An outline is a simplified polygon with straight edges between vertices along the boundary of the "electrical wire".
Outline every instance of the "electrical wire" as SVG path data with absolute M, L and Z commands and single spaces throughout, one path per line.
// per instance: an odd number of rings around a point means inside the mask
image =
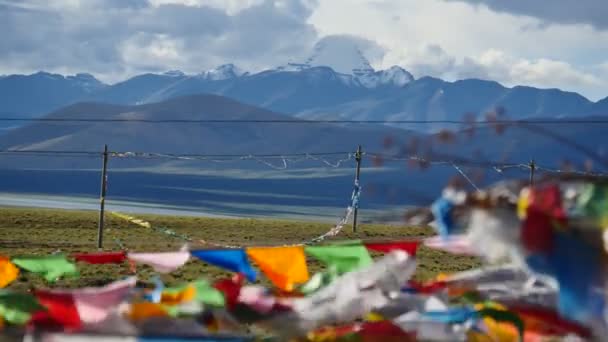
M 190 123 L 221 124 L 247 124 L 251 123 L 260 124 L 452 124 L 475 125 L 544 124 L 550 125 L 575 124 L 608 124 L 608 119 L 591 119 L 587 120 L 575 119 L 560 119 L 496 120 L 477 121 L 457 120 L 348 120 L 344 119 L 310 120 L 286 119 L 235 119 L 231 120 L 223 119 L 148 119 L 126 118 L 56 118 L 52 117 L 34 118 L 4 117 L 0 117 L 0 122 L 4 121 L 13 122 L 61 122 L 84 123 L 145 123 L 149 124 Z

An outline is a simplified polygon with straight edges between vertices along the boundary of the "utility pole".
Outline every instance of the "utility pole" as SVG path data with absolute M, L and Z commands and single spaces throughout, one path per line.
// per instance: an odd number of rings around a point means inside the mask
M 360 185 L 360 173 L 362 157 L 362 148 L 360 144 L 355 155 L 355 159 L 357 164 L 356 169 L 355 182 L 355 184 L 358 188 Z M 353 223 L 353 233 L 357 231 L 358 206 L 355 206 L 354 210 Z
M 107 143 L 105 146 L 104 144 L 103 161 L 101 180 L 100 201 L 100 211 L 99 216 L 98 229 L 97 248 L 101 249 L 103 246 L 103 239 L 104 219 L 105 201 L 107 186 L 107 175 L 108 153 L 108 148 Z
M 533 160 L 531 160 L 529 164 L 530 172 L 530 178 L 529 182 L 531 188 L 532 187 L 534 186 L 534 177 L 536 166 L 535 161 Z

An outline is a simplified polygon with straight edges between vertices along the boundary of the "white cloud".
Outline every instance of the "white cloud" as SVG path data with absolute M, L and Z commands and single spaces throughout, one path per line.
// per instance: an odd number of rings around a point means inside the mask
M 453 72 L 456 64 L 456 58 L 447 54 L 442 47 L 435 45 L 423 45 L 413 49 L 395 50 L 389 51 L 382 62 L 383 65 L 404 65 L 416 77 L 426 76 L 430 75 L 435 76 L 445 76 Z
M 496 76 L 494 80 L 505 83 L 520 82 L 525 85 L 550 86 L 579 92 L 593 99 L 605 97 L 608 92 L 608 84 L 594 75 L 592 70 L 605 60 L 608 50 L 608 31 L 598 31 L 589 25 L 573 25 L 556 23 L 552 25 L 545 25 L 543 20 L 530 16 L 525 16 L 495 11 L 485 6 L 474 6 L 458 1 L 428 0 L 387 0 L 383 1 L 363 0 L 333 0 L 321 2 L 309 21 L 323 34 L 348 34 L 355 35 L 377 42 L 387 50 L 386 57 L 373 66 L 383 68 L 398 64 L 410 70 L 418 77 L 425 74 L 453 79 L 467 75 Z M 480 60 L 490 58 L 490 51 L 501 51 L 510 57 L 500 63 Z M 345 7 L 349 15 L 343 15 Z
M 263 0 L 149 0 L 152 5 L 157 7 L 161 5 L 168 4 L 175 4 L 187 6 L 195 6 L 199 7 L 206 6 L 224 10 L 230 15 L 233 15 L 238 12 L 244 9 L 254 6 L 259 5 L 265 1 Z
M 580 2 L 573 0 L 556 0 L 563 4 L 563 8 L 548 7 L 548 0 L 536 1 L 457 0 L 113 0 L 0 0 L 0 32 L 7 32 L 0 40 L 0 73 L 30 72 L 42 69 L 50 71 L 88 71 L 106 80 L 119 80 L 138 72 L 179 69 L 189 72 L 198 72 L 230 61 L 251 71 L 304 60 L 316 42 L 326 36 L 347 35 L 361 42 L 369 41 L 374 48 L 364 51 L 374 67 L 385 68 L 396 64 L 404 67 L 417 76 L 429 75 L 454 79 L 468 76 L 490 78 L 503 83 L 553 87 L 580 92 L 593 99 L 604 98 L 608 91 L 605 63 L 608 52 L 608 30 L 601 30 L 605 17 L 600 17 L 608 7 L 603 0 L 590 0 L 581 7 L 567 10 Z M 584 6 L 595 9 L 596 14 L 583 11 Z
M 0 41 L 0 73 L 20 73 L 44 70 L 55 72 L 67 70 L 91 72 L 106 81 L 118 81 L 136 73 L 173 69 L 179 69 L 189 72 L 199 72 L 226 63 L 234 63 L 253 71 L 282 64 L 291 58 L 304 59 L 318 38 L 315 28 L 307 22 L 315 3 L 308 0 L 266 0 L 243 2 L 232 1 L 222 9 L 217 0 L 214 6 L 208 1 L 160 3 L 152 4 L 145 0 L 59 0 L 52 6 L 45 6 L 40 0 L 12 1 L 3 0 L 0 4 L 0 32 L 9 32 Z
M 456 68 L 461 77 L 475 77 L 499 80 L 509 85 L 513 85 L 522 84 L 548 88 L 569 86 L 573 88 L 578 87 L 594 87 L 605 85 L 601 79 L 590 73 L 577 69 L 568 63 L 560 61 L 543 58 L 535 60 L 529 60 L 515 57 L 499 50 L 492 49 L 485 52 L 477 58 L 467 58 L 459 65 Z

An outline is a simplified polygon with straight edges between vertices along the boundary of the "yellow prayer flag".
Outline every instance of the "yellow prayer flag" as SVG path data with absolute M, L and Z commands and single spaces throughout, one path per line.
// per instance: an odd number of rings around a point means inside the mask
M 0 289 L 5 287 L 12 282 L 18 277 L 19 273 L 19 269 L 11 262 L 8 257 L 0 256 Z
M 528 188 L 524 188 L 521 192 L 517 202 L 517 216 L 521 219 L 525 219 L 527 215 L 527 210 L 530 204 L 530 191 Z
M 145 302 L 139 303 L 132 303 L 128 315 L 131 320 L 136 321 L 145 319 L 153 317 L 164 317 L 168 316 L 167 310 L 161 304 Z
M 192 301 L 196 298 L 196 290 L 194 286 L 189 285 L 177 292 L 162 292 L 161 302 L 162 304 L 171 305 L 175 305 Z
M 277 287 L 285 291 L 293 291 L 295 285 L 307 282 L 309 277 L 303 246 L 295 246 L 293 247 L 273 247 L 247 248 L 246 251 L 249 257 L 258 265 L 261 270 L 272 282 Z

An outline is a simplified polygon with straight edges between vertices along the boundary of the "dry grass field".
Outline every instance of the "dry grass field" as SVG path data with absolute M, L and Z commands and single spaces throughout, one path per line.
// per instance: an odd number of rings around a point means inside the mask
M 226 219 L 140 215 L 135 216 L 151 223 L 153 228 L 145 228 L 108 213 L 104 235 L 104 250 L 120 250 L 124 248 L 130 251 L 147 252 L 178 250 L 185 242 L 183 238 L 162 233 L 162 229 L 168 228 L 178 234 L 191 238 L 190 248 L 210 248 L 202 240 L 216 243 L 242 246 L 257 245 L 275 245 L 299 243 L 326 232 L 332 225 L 324 223 L 254 219 Z M 8 256 L 23 255 L 40 255 L 58 252 L 64 253 L 96 251 L 97 227 L 97 212 L 14 208 L 0 208 L 0 254 Z M 80 276 L 61 280 L 53 284 L 47 284 L 40 276 L 24 273 L 8 288 L 21 289 L 44 286 L 65 287 L 99 286 L 129 274 L 129 265 L 84 265 L 79 265 Z M 419 265 L 416 276 L 418 280 L 428 279 L 440 272 L 454 272 L 468 269 L 480 265 L 475 258 L 457 256 L 422 248 L 418 256 Z M 432 231 L 427 228 L 415 228 L 362 224 L 357 233 L 352 233 L 349 225 L 333 240 L 391 240 L 412 238 L 431 235 Z M 202 277 L 211 280 L 230 275 L 230 273 L 196 260 L 191 260 L 186 266 L 161 278 L 169 285 L 197 279 Z M 155 272 L 144 266 L 137 266 L 138 277 L 144 281 L 150 280 Z M 321 269 L 321 265 L 311 260 L 309 264 L 313 273 Z

